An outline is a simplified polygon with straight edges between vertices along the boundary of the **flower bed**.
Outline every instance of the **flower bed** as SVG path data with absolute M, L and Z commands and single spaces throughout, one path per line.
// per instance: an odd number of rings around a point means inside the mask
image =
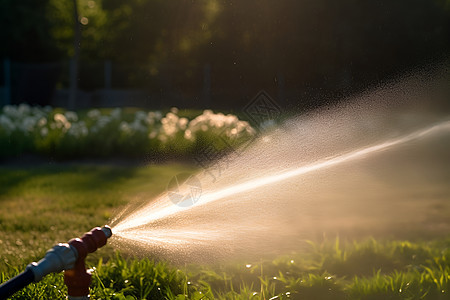
M 125 113 L 122 109 L 118 108 L 106 111 L 95 109 L 90 110 L 86 113 L 80 113 L 55 109 L 48 107 L 31 107 L 25 104 L 17 106 L 6 105 L 0 113 L 0 157 L 7 157 L 20 155 L 24 153 L 31 153 L 61 158 L 100 157 L 124 156 L 131 157 L 145 156 L 154 157 L 183 157 L 191 155 L 203 147 L 214 146 L 216 150 L 223 151 L 236 146 L 248 140 L 256 134 L 255 130 L 245 121 L 240 120 L 234 115 L 226 115 L 206 110 L 200 115 L 190 120 L 178 115 L 178 109 L 172 108 L 165 116 L 159 111 L 144 111 L 140 110 L 133 113 Z

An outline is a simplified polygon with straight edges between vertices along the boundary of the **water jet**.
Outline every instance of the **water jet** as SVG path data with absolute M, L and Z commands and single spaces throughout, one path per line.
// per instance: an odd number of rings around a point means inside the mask
M 198 200 L 190 206 L 175 205 L 168 192 L 150 200 L 143 197 L 143 203 L 136 209 L 126 209 L 110 222 L 117 238 L 114 243 L 136 253 L 150 253 L 179 262 L 206 262 L 238 255 L 246 257 L 291 251 L 303 246 L 303 242 L 329 230 L 331 234 L 354 231 L 358 235 L 376 234 L 391 226 L 395 227 L 423 215 L 425 202 L 412 205 L 413 199 L 424 193 L 446 194 L 445 171 L 439 173 L 440 168 L 429 170 L 435 161 L 448 162 L 444 155 L 450 130 L 450 119 L 448 115 L 434 115 L 422 117 L 418 114 L 392 113 L 361 107 L 361 111 L 345 108 L 303 118 L 279 127 L 242 152 L 240 157 L 224 160 L 222 166 L 226 167 L 215 182 L 206 172 L 196 174 L 201 183 L 202 193 Z M 179 195 L 189 195 L 191 186 L 187 184 L 179 187 Z M 435 175 L 436 179 L 424 176 L 429 172 Z M 401 207 L 403 211 L 394 217 L 394 212 Z

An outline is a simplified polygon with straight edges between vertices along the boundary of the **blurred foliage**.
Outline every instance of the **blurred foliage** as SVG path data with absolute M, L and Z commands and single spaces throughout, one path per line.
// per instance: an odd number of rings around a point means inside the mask
M 243 95 L 248 90 L 253 94 L 262 88 L 274 93 L 280 85 L 299 91 L 288 99 L 295 102 L 303 96 L 321 92 L 344 93 L 349 89 L 357 90 L 408 70 L 416 66 L 441 59 L 450 51 L 450 5 L 448 0 L 370 0 L 366 1 L 296 0 L 227 1 L 211 0 L 132 0 L 126 1 L 78 0 L 79 20 L 82 24 L 81 58 L 83 63 L 107 60 L 123 65 L 140 66 L 145 70 L 128 71 L 119 69 L 114 71 L 125 75 L 119 81 L 134 82 L 135 72 L 148 74 L 138 81 L 140 86 L 149 86 L 157 93 L 167 85 L 171 89 L 179 88 L 192 97 L 186 90 L 200 88 L 205 66 L 210 66 L 214 93 L 223 99 L 236 97 L 232 90 L 239 90 Z M 0 49 L 0 57 L 8 57 L 16 61 L 61 61 L 73 55 L 73 1 L 47 0 L 0 0 L 0 38 L 5 46 Z M 86 72 L 82 77 L 84 82 L 96 82 L 99 73 Z
M 276 1 L 271 0 L 253 1 L 225 1 L 211 0 L 189 1 L 137 0 L 124 1 L 78 0 L 79 20 L 83 25 L 83 41 L 82 48 L 85 58 L 106 58 L 118 61 L 145 63 L 151 61 L 159 62 L 165 58 L 192 59 L 222 62 L 238 61 L 245 64 L 244 58 L 277 68 L 289 67 L 292 61 L 305 62 L 314 56 L 314 61 L 327 58 L 333 64 L 340 60 L 348 62 L 355 57 L 380 58 L 388 59 L 402 50 L 407 58 L 444 46 L 448 46 L 449 20 L 450 9 L 448 0 L 366 1 L 347 0 L 336 2 L 325 0 L 313 1 L 309 0 L 297 1 L 292 0 Z M 58 48 L 63 56 L 71 56 L 73 28 L 73 1 L 44 0 L 24 1 L 1 0 L 0 4 L 2 15 L 2 39 L 10 45 L 3 50 L 2 56 L 18 56 L 22 59 L 33 59 L 46 53 L 33 53 L 30 48 L 46 51 Z
M 53 60 L 55 56 L 60 57 L 61 55 L 50 31 L 51 28 L 56 25 L 53 18 L 48 14 L 49 4 L 49 0 L 26 0 L 22 1 L 6 0 L 0 1 L 0 38 L 2 45 L 0 52 L 0 57 L 8 57 L 25 61 L 38 61 Z M 29 51 L 31 46 L 34 51 Z
M 102 110 L 94 109 L 82 114 L 71 111 L 66 111 L 49 107 L 31 107 L 25 104 L 17 106 L 5 105 L 0 113 L 0 159 L 8 158 L 26 153 L 38 154 L 61 159 L 76 158 L 111 157 L 145 157 L 154 159 L 187 158 L 204 149 L 211 149 L 219 154 L 235 149 L 245 142 L 249 141 L 256 136 L 256 132 L 248 122 L 240 120 L 234 115 L 230 114 L 226 115 L 207 110 L 191 119 L 178 116 L 178 108 L 173 108 L 164 117 L 160 111 L 152 111 L 148 112 L 139 110 L 130 113 L 119 108 Z

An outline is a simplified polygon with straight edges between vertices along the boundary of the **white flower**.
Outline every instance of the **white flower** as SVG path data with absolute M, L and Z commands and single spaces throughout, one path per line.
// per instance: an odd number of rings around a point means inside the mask
M 54 121 L 58 122 L 65 123 L 67 122 L 67 118 L 62 114 L 60 113 L 58 113 L 54 115 Z
M 239 137 L 243 135 L 246 136 L 257 134 L 254 130 L 248 123 L 244 121 L 240 121 L 236 116 L 231 114 L 225 115 L 221 113 L 215 114 L 210 110 L 204 110 L 203 115 L 198 116 L 189 123 L 186 130 L 189 130 L 192 136 L 195 138 L 196 133 L 200 131 L 210 131 L 216 134 L 222 134 L 223 132 L 229 137 Z M 186 137 L 190 135 L 189 134 L 184 136 Z
M 68 121 L 73 122 L 77 122 L 78 120 L 78 116 L 76 112 L 70 111 L 66 111 L 68 112 L 64 112 L 66 113 L 64 114 Z
M 58 113 L 54 115 L 54 119 L 56 123 L 56 127 L 58 128 L 62 128 L 64 132 L 65 131 L 68 130 L 71 126 L 71 124 L 63 114 L 59 113 Z
M 67 133 L 77 138 L 83 137 L 87 136 L 89 132 L 84 121 L 80 121 L 82 122 L 74 123 L 73 123 Z
M 147 124 L 151 126 L 155 124 L 156 118 L 155 113 L 153 112 L 149 112 L 147 115 L 146 120 Z
M 156 111 L 155 110 L 154 115 L 155 120 L 159 121 L 159 119 L 160 121 L 162 117 L 162 113 L 160 111 Z
M 166 138 L 175 136 L 178 131 L 178 125 L 179 117 L 170 111 L 161 121 L 162 125 L 161 130 L 161 134 L 166 135 Z
M 225 121 L 226 125 L 230 125 L 234 124 L 238 122 L 246 122 L 244 121 L 239 121 L 239 118 L 238 120 L 237 116 L 229 114 L 225 117 Z
M 96 125 L 100 128 L 102 128 L 106 126 L 106 125 L 113 119 L 108 116 L 100 116 L 100 117 L 97 122 Z
M 141 123 L 141 121 L 136 119 L 130 124 L 134 131 L 139 132 L 146 133 L 148 130 L 148 128 Z
M 23 103 L 18 106 L 18 109 L 17 109 L 21 116 L 22 115 L 29 114 L 31 112 L 31 108 L 30 107 L 28 104 Z
M 131 126 L 126 122 L 124 121 L 120 123 L 119 127 L 120 131 L 126 134 L 130 134 L 132 131 Z
M 160 121 L 163 123 L 168 123 L 166 122 L 173 123 L 177 123 L 179 118 L 177 115 L 171 112 L 170 112 Z
M 178 114 L 179 111 L 177 107 L 173 107 L 170 109 L 170 113 L 171 112 L 174 114 Z
M 105 127 L 112 121 L 112 117 L 105 115 L 100 115 L 100 116 L 97 121 L 93 125 L 90 129 L 92 132 L 96 133 L 100 130 Z
M 42 129 L 41 127 L 40 133 L 42 137 L 43 137 L 47 136 L 48 132 L 48 128 L 44 127 Z
M 94 109 L 90 110 L 87 114 L 88 117 L 92 119 L 96 119 L 100 117 L 101 116 L 101 112 L 97 109 Z
M 47 123 L 47 119 L 44 117 L 42 117 L 38 122 L 38 126 L 41 127 L 45 126 Z
M 194 138 L 191 131 L 189 130 L 190 129 L 186 130 L 184 134 L 184 138 L 191 141 L 195 139 Z
M 135 117 L 133 121 L 129 125 L 133 131 L 138 132 L 147 133 L 148 129 L 145 123 L 148 123 L 148 114 L 143 111 L 138 111 L 135 113 Z
M 82 136 L 87 136 L 89 132 L 88 128 L 87 127 L 84 123 L 85 122 L 81 122 L 83 123 L 82 127 L 80 124 L 80 131 Z
M 28 116 L 24 118 L 19 126 L 22 131 L 26 133 L 29 132 L 33 131 L 34 128 L 37 122 L 36 118 L 31 116 Z
M 15 130 L 15 126 L 14 124 L 8 116 L 4 115 L 0 115 L 0 127 L 4 129 L 7 133 L 10 133 Z
M 187 126 L 188 122 L 188 119 L 183 117 L 184 118 L 180 118 L 178 122 L 178 125 L 181 130 L 185 130 Z
M 15 106 L 9 105 L 5 105 L 3 108 L 3 113 L 7 116 L 12 118 L 16 118 L 20 117 L 20 115 L 18 111 Z
M 139 120 L 140 121 L 142 120 L 143 121 L 147 119 L 147 114 L 143 111 L 137 111 L 135 114 L 135 119 Z
M 36 106 L 31 108 L 31 114 L 37 117 L 45 117 L 47 115 L 47 111 L 46 113 L 42 108 Z
M 172 125 L 173 124 L 163 124 L 160 131 L 162 132 L 160 133 L 169 137 L 175 136 L 177 132 L 177 127 Z

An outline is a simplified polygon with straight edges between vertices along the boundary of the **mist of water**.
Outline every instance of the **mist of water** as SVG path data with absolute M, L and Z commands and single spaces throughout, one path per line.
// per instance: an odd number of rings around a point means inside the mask
M 394 96 L 400 104 L 396 92 L 377 91 L 341 106 L 307 115 L 289 121 L 263 136 L 250 147 L 238 155 L 233 155 L 212 164 L 210 170 L 201 172 L 195 175 L 201 186 L 202 193 L 192 206 L 180 206 L 173 203 L 166 193 L 131 212 L 124 211 L 111 223 L 118 243 L 135 246 L 145 250 L 180 256 L 192 256 L 196 253 L 202 260 L 206 252 L 213 257 L 241 252 L 253 253 L 295 248 L 303 238 L 310 238 L 312 233 L 331 231 L 339 232 L 386 226 L 407 226 L 423 212 L 424 204 L 410 200 L 427 193 L 433 196 L 423 199 L 433 203 L 449 197 L 450 191 L 447 183 L 449 178 L 450 118 L 441 112 L 435 112 L 411 106 L 411 100 L 406 101 L 407 105 L 389 105 Z M 183 185 L 178 193 L 189 194 L 193 186 Z M 378 96 L 384 101 L 374 101 Z M 406 202 L 411 206 L 404 208 Z

